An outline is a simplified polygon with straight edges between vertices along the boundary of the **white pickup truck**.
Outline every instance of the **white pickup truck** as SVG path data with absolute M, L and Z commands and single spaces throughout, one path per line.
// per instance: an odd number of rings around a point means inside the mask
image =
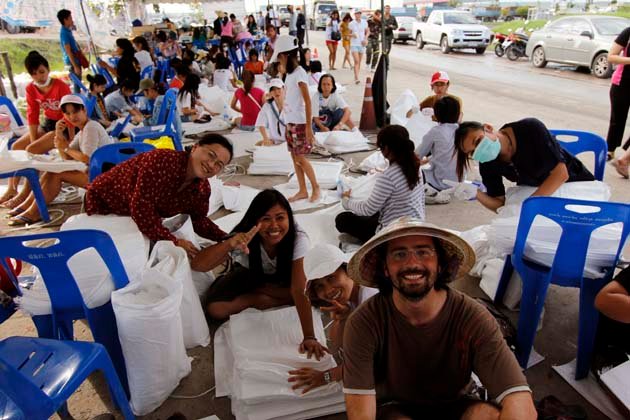
M 426 22 L 414 22 L 413 27 L 413 34 L 415 37 L 417 46 L 420 50 L 427 44 L 434 44 L 440 46 L 442 53 L 447 54 L 453 49 L 459 49 L 470 48 L 475 49 L 477 54 L 483 54 L 491 41 L 492 33 L 489 28 L 479 23 L 470 12 L 455 10 L 433 10 Z

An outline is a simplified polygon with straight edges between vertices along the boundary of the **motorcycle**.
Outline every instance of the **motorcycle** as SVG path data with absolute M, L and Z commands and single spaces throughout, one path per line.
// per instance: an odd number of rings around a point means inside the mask
M 501 57 L 504 55 L 505 51 L 503 47 L 503 44 L 507 38 L 507 35 L 500 33 L 496 33 L 494 37 L 493 44 L 495 44 L 494 49 L 495 55 L 499 57 Z
M 506 57 L 511 61 L 515 61 L 522 57 L 526 57 L 526 48 L 529 37 L 522 33 L 514 32 L 509 35 L 507 40 L 503 45 Z

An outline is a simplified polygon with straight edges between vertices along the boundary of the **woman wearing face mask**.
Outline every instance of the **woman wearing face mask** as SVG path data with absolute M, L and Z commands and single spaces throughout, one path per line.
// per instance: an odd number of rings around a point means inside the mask
M 300 353 L 306 353 L 309 358 L 313 355 L 319 360 L 327 350 L 315 337 L 310 304 L 304 293 L 306 282 L 303 265 L 303 259 L 310 246 L 310 242 L 306 232 L 296 225 L 290 205 L 286 198 L 276 190 L 268 189 L 261 192 L 255 197 L 240 223 L 233 229 L 231 238 L 202 250 L 191 262 L 191 267 L 197 271 L 208 271 L 223 263 L 231 256 L 236 265 L 231 272 L 215 281 L 209 289 L 207 311 L 213 319 L 225 319 L 248 308 L 266 309 L 279 306 L 295 304 L 299 316 L 304 338 L 299 347 Z
M 469 198 L 475 198 L 488 209 L 495 211 L 505 204 L 505 188 L 503 184 L 503 177 L 517 184 L 538 187 L 532 196 L 551 196 L 564 182 L 585 181 L 593 181 L 594 177 L 581 162 L 562 147 L 541 121 L 534 118 L 528 118 L 506 124 L 496 131 L 491 125 L 474 122 L 463 122 L 455 132 L 455 145 L 457 162 L 456 171 L 459 180 L 463 181 L 465 170 L 469 167 L 471 158 L 479 163 L 479 169 L 486 192 L 468 188 L 465 194 Z
M 53 142 L 56 122 L 62 119 L 63 115 L 59 103 L 63 96 L 71 93 L 70 89 L 67 84 L 58 79 L 50 77 L 50 69 L 48 61 L 36 51 L 31 51 L 27 56 L 24 63 L 26 69 L 32 79 L 31 83 L 27 85 L 26 90 L 27 116 L 28 132 L 17 140 L 12 146 L 12 150 L 26 150 L 35 154 L 42 154 L 53 148 Z M 13 208 L 21 203 L 27 196 L 22 194 L 18 197 L 18 178 L 9 178 L 7 191 L 0 198 L 0 206 L 7 208 Z M 43 122 L 40 126 L 40 111 L 43 111 L 44 117 Z

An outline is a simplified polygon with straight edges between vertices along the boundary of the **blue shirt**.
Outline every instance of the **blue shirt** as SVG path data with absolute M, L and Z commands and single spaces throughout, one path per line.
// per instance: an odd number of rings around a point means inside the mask
M 71 61 L 67 54 L 65 47 L 66 45 L 70 45 L 71 52 L 78 52 L 79 48 L 77 43 L 70 29 L 62 25 L 60 32 L 60 40 L 63 59 L 65 65 L 72 65 Z M 78 64 L 78 60 L 75 56 L 75 63 Z

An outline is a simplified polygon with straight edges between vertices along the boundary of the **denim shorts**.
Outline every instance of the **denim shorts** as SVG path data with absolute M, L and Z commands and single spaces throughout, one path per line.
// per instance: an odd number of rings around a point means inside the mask
M 351 46 L 351 52 L 355 52 L 361 54 L 365 54 L 366 50 L 366 47 L 362 46 Z

